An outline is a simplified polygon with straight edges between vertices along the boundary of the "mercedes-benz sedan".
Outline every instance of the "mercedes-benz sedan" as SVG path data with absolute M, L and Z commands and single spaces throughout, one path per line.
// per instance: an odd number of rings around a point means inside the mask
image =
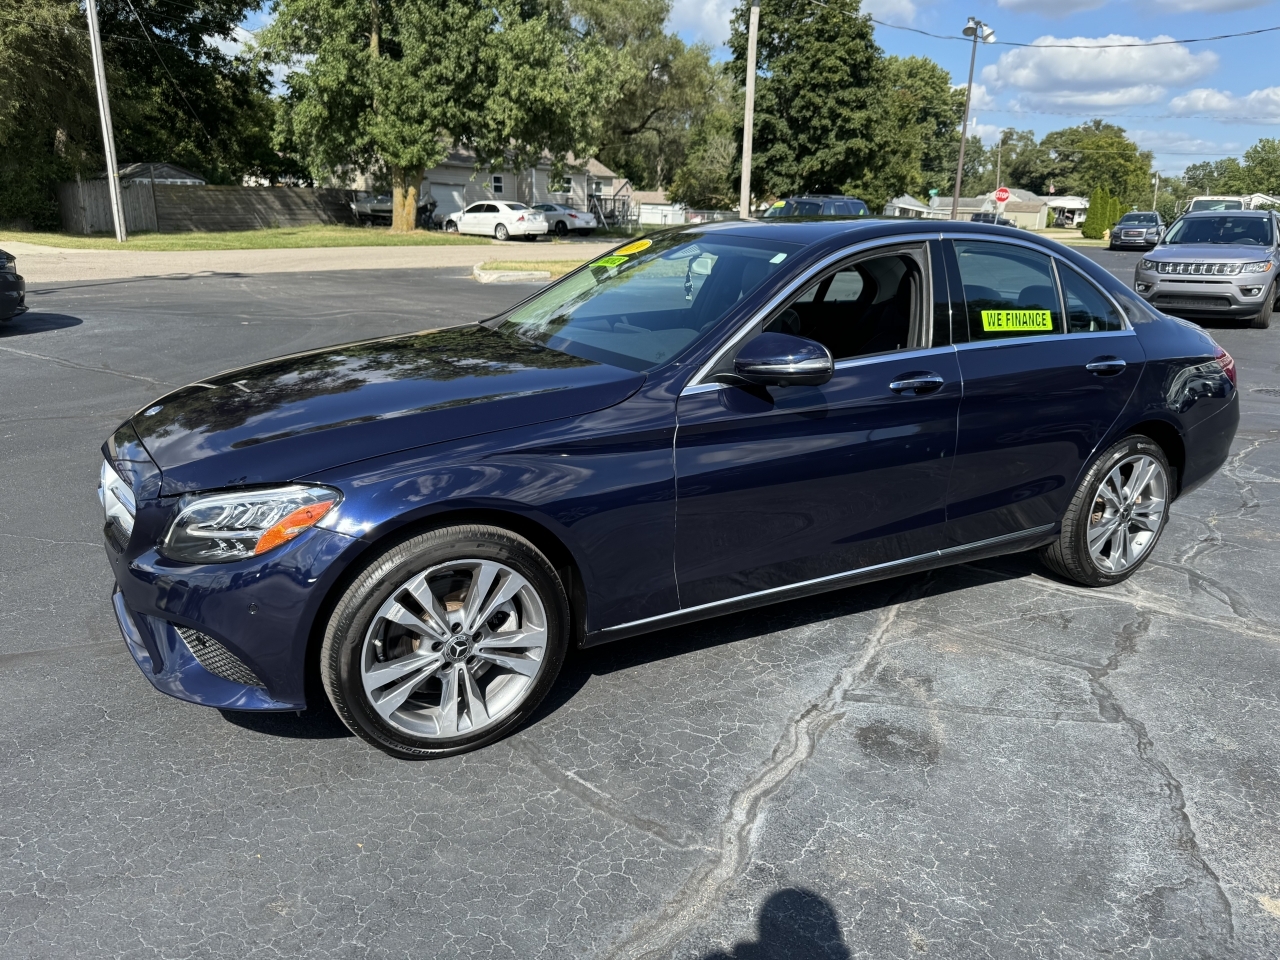
M 567 651 L 782 600 L 993 555 L 1036 549 L 1056 574 L 1084 585 L 1110 585 L 1129 577 L 1154 551 L 1174 500 L 1206 480 L 1224 461 L 1239 418 L 1233 360 L 1202 330 L 1154 311 L 1093 262 L 1056 243 L 981 225 L 776 220 L 683 227 L 626 244 L 486 322 L 334 346 L 207 377 L 145 406 L 106 441 L 100 481 L 117 619 L 134 659 L 158 690 L 197 703 L 232 710 L 299 710 L 326 699 L 356 734 L 394 755 L 430 758 L 490 743 L 525 721 L 552 685 Z

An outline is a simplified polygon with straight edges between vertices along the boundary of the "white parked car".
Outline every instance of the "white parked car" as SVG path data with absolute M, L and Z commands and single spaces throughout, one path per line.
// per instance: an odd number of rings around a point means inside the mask
M 533 206 L 535 210 L 543 212 L 548 222 L 550 230 L 560 237 L 566 236 L 570 231 L 575 231 L 581 236 L 588 236 L 598 225 L 595 215 L 588 212 L 580 211 L 566 205 L 550 203 L 540 203 Z
M 486 201 L 472 204 L 462 211 L 450 214 L 444 222 L 444 229 L 448 232 L 488 236 L 504 241 L 517 235 L 531 241 L 548 232 L 548 223 L 542 212 L 534 210 L 523 203 L 504 201 Z

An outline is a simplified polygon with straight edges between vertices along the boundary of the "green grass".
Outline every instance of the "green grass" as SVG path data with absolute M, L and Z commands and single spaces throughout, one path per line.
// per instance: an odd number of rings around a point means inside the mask
M 511 260 L 497 260 L 484 262 L 481 266 L 481 270 L 500 271 L 541 271 L 550 272 L 553 279 L 563 276 L 580 266 L 586 261 L 582 259 L 561 261 Z
M 13 241 L 70 249 L 164 251 L 191 251 L 386 246 L 431 246 L 488 244 L 488 238 L 451 235 L 438 231 L 416 231 L 406 234 L 392 234 L 388 228 L 328 225 L 219 232 L 141 233 L 132 236 L 122 246 L 110 235 L 74 235 L 65 233 L 0 231 L 0 242 Z
M 1083 238 L 1080 229 L 1049 227 L 1036 233 L 1040 235 L 1071 246 L 1090 247 L 1106 247 L 1107 241 L 1103 240 L 1091 240 Z

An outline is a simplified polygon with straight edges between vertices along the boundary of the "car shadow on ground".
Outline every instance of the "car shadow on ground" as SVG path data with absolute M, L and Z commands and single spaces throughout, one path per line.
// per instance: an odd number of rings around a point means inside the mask
M 757 921 L 757 940 L 735 944 L 731 952 L 715 951 L 704 955 L 700 960 L 848 960 L 853 956 L 845 941 L 834 907 L 822 896 L 812 891 L 798 888 L 784 888 L 770 895 L 761 907 Z
M 7 321 L 0 322 L 0 340 L 77 326 L 84 322 L 80 318 L 68 315 L 31 310 Z
M 287 712 L 280 713 L 224 710 L 219 711 L 227 722 L 246 730 L 277 738 L 303 740 L 322 740 L 350 738 L 354 736 L 341 721 L 324 697 L 320 696 L 317 702 L 303 713 Z
M 525 727 L 535 725 L 571 701 L 593 676 L 602 676 L 648 663 L 760 636 L 879 609 L 899 601 L 909 594 L 914 599 L 938 596 L 973 586 L 973 576 L 959 577 L 952 574 L 955 567 L 894 578 L 709 619 L 587 649 L 571 651 L 556 684 Z M 1020 579 L 1031 575 L 1052 576 L 1039 562 L 1034 551 L 960 565 L 971 570 L 980 570 L 983 578 L 992 581 Z

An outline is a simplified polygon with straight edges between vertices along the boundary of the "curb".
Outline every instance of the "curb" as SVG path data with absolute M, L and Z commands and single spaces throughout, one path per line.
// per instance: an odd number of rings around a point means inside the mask
M 482 270 L 482 264 L 478 263 L 473 266 L 473 278 L 480 283 L 512 283 L 523 282 L 548 283 L 551 279 L 550 271 Z

